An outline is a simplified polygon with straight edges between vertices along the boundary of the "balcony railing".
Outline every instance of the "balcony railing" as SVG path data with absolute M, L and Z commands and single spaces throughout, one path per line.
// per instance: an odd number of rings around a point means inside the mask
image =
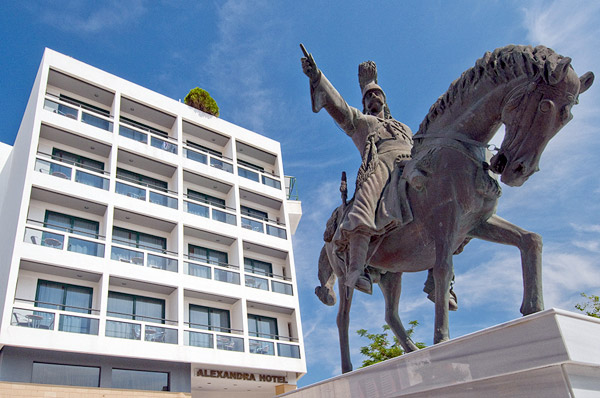
M 285 228 L 281 228 L 280 226 L 285 227 L 285 224 L 277 221 L 258 217 L 252 214 L 250 214 L 242 210 L 241 225 L 243 228 L 251 230 L 257 232 L 263 233 L 283 239 L 287 239 L 287 234 Z
M 122 240 L 113 237 L 111 249 L 111 259 L 113 260 L 151 268 L 164 270 L 172 272 L 178 272 L 178 253 L 170 251 L 158 249 L 146 246 L 140 244 L 134 245 L 127 241 Z
M 191 346 L 207 348 L 215 348 L 222 350 L 231 351 L 244 352 L 244 338 L 232 336 L 235 334 L 242 335 L 244 331 L 230 328 L 225 328 L 207 325 L 186 322 L 187 328 L 184 332 L 186 345 Z M 203 332 L 198 331 L 199 329 Z
M 142 340 L 150 342 L 154 342 L 172 344 L 178 344 L 178 333 L 176 328 L 157 326 L 159 324 L 177 325 L 177 321 L 173 321 L 162 318 L 157 318 L 132 314 L 128 314 L 116 312 L 107 312 L 107 317 L 122 318 L 128 319 L 126 322 L 121 320 L 107 319 L 106 324 L 105 335 L 108 337 L 136 340 Z M 136 317 L 144 319 L 145 321 L 135 320 Z
M 76 162 L 66 161 L 55 156 L 38 151 L 38 154 L 35 165 L 35 170 L 44 174 L 50 175 L 94 187 L 105 190 L 109 190 L 109 180 L 106 176 L 110 174 L 103 170 L 87 166 L 84 166 Z
M 246 269 L 245 280 L 245 286 L 258 289 L 289 295 L 293 295 L 293 288 L 292 284 L 279 281 L 275 279 L 290 281 L 290 278 L 280 275 L 261 273 L 259 274 L 255 272 L 251 274 L 253 272 Z
M 235 213 L 235 209 L 201 201 L 195 199 L 193 195 L 189 195 L 185 194 L 186 199 L 184 202 L 184 210 L 188 213 L 211 219 L 232 225 L 237 225 L 237 218 Z
M 26 226 L 25 231 L 24 242 L 30 243 L 55 249 L 62 250 L 66 247 L 67 251 L 98 257 L 104 257 L 105 251 L 105 244 L 101 243 L 106 238 L 103 236 L 83 231 L 75 231 L 55 224 L 29 219 L 27 221 L 28 225 L 36 225 L 39 227 L 34 227 Z M 66 232 L 57 232 L 57 229 L 65 231 Z
M 280 177 L 276 175 L 257 168 L 252 167 L 248 165 L 243 165 L 237 164 L 238 175 L 251 180 L 276 189 L 281 189 L 281 184 Z
M 61 115 L 107 131 L 112 132 L 113 130 L 113 124 L 112 117 L 103 114 L 93 107 L 89 106 L 85 104 L 60 98 L 47 92 L 44 104 L 44 109 Z
M 233 173 L 233 167 L 232 160 L 221 155 L 214 153 L 209 152 L 198 148 L 193 148 L 188 145 L 184 145 L 184 156 L 189 159 L 224 171 L 229 173 Z
M 284 176 L 285 184 L 286 196 L 287 200 L 298 201 L 299 199 L 298 189 L 296 183 L 297 182 L 296 177 L 292 176 Z
M 150 143 L 150 146 L 172 153 L 176 155 L 178 152 L 178 146 L 176 138 L 169 137 L 163 132 L 144 126 L 134 123 L 136 122 L 121 119 L 121 122 L 119 126 L 119 135 L 146 144 Z
M 281 357 L 300 358 L 300 349 L 298 344 L 290 344 L 273 341 L 274 340 L 294 342 L 299 340 L 285 336 L 270 335 L 262 333 L 250 333 L 250 336 L 255 336 L 260 338 L 258 339 L 253 338 L 249 339 L 249 349 L 250 353 L 265 355 L 276 355 Z
M 141 182 L 120 176 L 118 179 L 123 181 L 117 181 L 115 187 L 115 192 L 122 195 L 156 204 L 174 209 L 178 209 L 178 201 L 176 192 L 167 190 L 164 191 L 160 189 L 150 187 L 149 185 Z
M 14 307 L 12 312 L 11 321 L 11 325 L 38 329 L 67 332 L 92 335 L 98 335 L 99 325 L 99 311 L 94 309 L 46 302 L 22 299 L 16 298 L 14 303 L 20 306 Z M 58 317 L 58 325 L 54 322 Z M 55 309 L 50 307 L 58 307 Z
M 229 264 L 203 259 L 194 256 L 185 254 L 187 261 L 184 262 L 184 270 L 185 274 L 198 277 L 239 285 L 240 281 L 239 267 Z

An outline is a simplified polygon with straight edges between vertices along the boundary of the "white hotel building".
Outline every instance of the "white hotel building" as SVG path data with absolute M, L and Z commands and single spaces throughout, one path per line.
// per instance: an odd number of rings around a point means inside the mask
M 306 369 L 291 237 L 301 217 L 301 205 L 294 193 L 294 178 L 284 177 L 279 143 L 51 50 L 46 49 L 13 147 L 0 143 L 0 309 L 0 395 L 8 389 L 31 390 L 25 396 L 38 396 L 36 391 L 55 391 L 57 398 L 76 387 L 82 396 L 128 396 L 123 390 L 147 391 L 148 396 L 223 397 L 270 397 L 293 388 Z

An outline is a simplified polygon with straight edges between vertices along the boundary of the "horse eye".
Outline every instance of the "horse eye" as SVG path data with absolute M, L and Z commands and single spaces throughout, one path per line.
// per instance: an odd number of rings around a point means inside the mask
M 539 110 L 544 113 L 549 112 L 552 107 L 552 101 L 548 100 L 542 100 L 539 104 Z

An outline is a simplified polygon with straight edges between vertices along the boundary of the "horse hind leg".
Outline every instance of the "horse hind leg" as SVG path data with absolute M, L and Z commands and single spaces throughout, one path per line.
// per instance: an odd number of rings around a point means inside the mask
M 315 294 L 325 305 L 332 306 L 336 303 L 336 295 L 333 286 L 336 279 L 336 276 L 327 256 L 326 245 L 324 245 L 320 253 L 318 264 L 318 274 L 320 285 L 315 288 Z
M 340 278 L 338 281 L 338 286 L 340 293 L 340 297 L 338 309 L 338 313 L 336 321 L 338 329 L 340 347 L 341 361 L 341 368 L 343 374 L 353 370 L 350 353 L 349 342 L 349 317 L 354 289 L 346 286 L 345 287 L 344 278 Z
M 385 318 L 386 322 L 397 337 L 405 352 L 411 352 L 418 349 L 406 331 L 400 319 L 398 312 L 399 301 L 401 292 L 401 283 L 402 273 L 387 272 L 381 276 L 381 280 L 379 282 L 380 290 L 381 288 L 385 301 Z

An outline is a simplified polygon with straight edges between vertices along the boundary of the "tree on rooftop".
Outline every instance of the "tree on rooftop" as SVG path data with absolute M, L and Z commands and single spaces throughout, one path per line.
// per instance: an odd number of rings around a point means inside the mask
M 216 102 L 210 95 L 206 90 L 197 87 L 189 91 L 184 100 L 185 104 L 217 117 L 219 116 L 219 108 Z

